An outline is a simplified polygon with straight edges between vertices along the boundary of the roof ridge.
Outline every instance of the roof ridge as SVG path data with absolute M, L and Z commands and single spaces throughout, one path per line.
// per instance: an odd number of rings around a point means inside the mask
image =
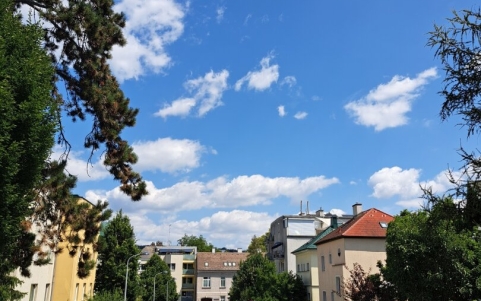
M 353 217 L 353 223 L 349 225 L 347 229 L 343 232 L 343 234 L 347 234 L 354 226 L 366 216 L 368 212 L 375 210 L 376 210 L 375 208 L 371 208 L 364 211 L 363 211 L 357 215 Z

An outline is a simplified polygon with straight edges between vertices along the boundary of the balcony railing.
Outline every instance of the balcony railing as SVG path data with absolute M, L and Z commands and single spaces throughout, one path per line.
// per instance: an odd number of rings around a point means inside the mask
M 183 269 L 183 275 L 194 275 L 194 269 Z
M 194 289 L 194 284 L 192 283 L 182 283 L 182 289 Z
M 183 260 L 186 261 L 194 261 L 195 259 L 195 255 L 193 254 L 184 254 L 183 256 Z

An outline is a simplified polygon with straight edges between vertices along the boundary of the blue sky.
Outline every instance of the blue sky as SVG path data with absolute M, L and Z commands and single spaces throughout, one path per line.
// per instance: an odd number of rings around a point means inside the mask
M 150 194 L 139 202 L 133 202 L 119 192 L 117 186 L 101 164 L 100 153 L 96 153 L 87 174 L 88 151 L 82 149 L 82 138 L 90 131 L 87 123 L 69 124 L 67 131 L 75 149 L 70 156 L 68 170 L 80 178 L 75 192 L 94 202 L 98 199 L 108 200 L 113 211 L 121 209 L 130 216 L 139 244 L 158 240 L 174 244 L 184 234 L 202 235 L 217 247 L 246 248 L 252 236 L 264 234 L 278 215 L 299 213 L 301 199 L 313 212 L 319 208 L 340 214 L 349 213 L 354 202 L 361 202 L 364 209 L 375 207 L 395 215 L 405 208 L 412 210 L 419 208 L 420 184 L 429 186 L 441 193 L 450 187 L 444 173 L 449 168 L 457 170 L 461 163 L 456 151 L 461 145 L 472 151 L 477 145 L 478 137 L 466 139 L 466 130 L 458 126 L 457 116 L 442 123 L 438 115 L 443 99 L 436 93 L 441 89 L 444 72 L 432 49 L 425 45 L 434 23 L 444 25 L 452 10 L 477 7 L 477 1 L 277 1 L 224 1 L 124 0 L 116 3 L 116 9 L 126 12 L 127 24 L 124 32 L 128 42 L 127 47 L 114 49 L 111 65 L 132 105 L 140 109 L 136 127 L 125 130 L 124 135 L 133 145 L 140 158 L 136 168 L 148 183 Z

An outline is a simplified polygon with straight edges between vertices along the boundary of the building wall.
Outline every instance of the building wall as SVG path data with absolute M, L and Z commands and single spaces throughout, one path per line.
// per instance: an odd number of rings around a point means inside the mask
M 78 262 L 80 254 L 80 250 L 77 250 L 74 256 L 70 256 L 67 243 L 63 242 L 58 246 L 64 249 L 58 255 L 57 253 L 54 273 L 52 295 L 52 301 L 80 301 L 87 300 L 88 297 L 92 296 L 95 280 L 96 268 L 92 269 L 88 277 L 82 279 L 77 276 Z M 91 259 L 96 261 L 98 253 L 94 252 Z M 93 249 L 91 244 L 85 246 L 92 252 Z
M 317 252 L 313 249 L 302 251 L 296 254 L 297 270 L 297 274 L 301 277 L 310 297 L 310 300 L 319 301 L 319 280 L 318 267 Z M 309 264 L 309 267 L 306 266 Z
M 331 297 L 331 293 L 337 290 L 336 276 L 340 278 L 341 283 L 349 278 L 349 270 L 345 266 L 352 270 L 354 263 L 359 263 L 366 272 L 371 268 L 371 273 L 375 273 L 377 268 L 376 266 L 377 260 L 386 260 L 385 245 L 385 238 L 341 238 L 318 245 L 317 251 L 319 268 L 318 272 L 319 276 L 319 287 L 320 301 L 323 301 L 323 290 L 327 295 L 327 300 L 332 301 Z M 338 301 L 343 300 L 343 298 L 334 293 L 334 301 Z M 325 270 L 322 272 L 322 256 L 324 256 L 325 266 Z M 332 263 L 329 262 L 329 255 L 331 253 Z
M 32 264 L 30 267 L 31 277 L 25 277 L 21 276 L 20 271 L 17 269 L 13 275 L 23 282 L 22 284 L 16 287 L 16 290 L 27 294 L 20 300 L 27 301 L 31 300 L 31 294 L 33 294 L 37 297 L 33 300 L 40 301 L 50 301 L 52 290 L 52 284 L 54 269 L 55 257 L 52 253 L 51 257 L 51 261 L 48 265 L 38 266 Z M 32 284 L 35 287 L 32 290 Z
M 196 285 L 197 289 L 196 298 L 197 301 L 201 301 L 202 298 L 210 298 L 214 301 L 221 301 L 221 296 L 224 296 L 226 301 L 229 300 L 228 294 L 232 285 L 233 276 L 235 275 L 235 271 L 197 271 L 197 281 Z M 211 287 L 203 287 L 203 277 L 210 277 Z M 221 281 L 221 277 L 225 277 L 225 287 L 220 287 Z

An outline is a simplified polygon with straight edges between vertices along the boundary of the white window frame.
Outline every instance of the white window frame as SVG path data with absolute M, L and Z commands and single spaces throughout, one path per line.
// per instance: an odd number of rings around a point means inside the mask
M 335 278 L 336 288 L 336 293 L 339 295 L 341 295 L 341 278 L 340 276 L 336 276 Z
M 221 288 L 225 288 L 226 286 L 226 278 L 225 276 L 221 276 L 220 279 L 220 286 Z
M 211 286 L 211 277 L 203 277 L 202 288 L 210 288 Z

